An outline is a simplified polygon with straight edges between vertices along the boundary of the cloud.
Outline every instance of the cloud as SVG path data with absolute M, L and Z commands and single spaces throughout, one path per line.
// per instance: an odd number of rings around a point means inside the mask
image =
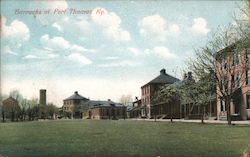
M 63 32 L 63 28 L 56 22 L 52 24 L 52 27 L 55 27 L 58 31 Z
M 126 30 L 124 30 L 121 26 L 121 22 L 122 22 L 120 18 L 117 14 L 113 12 L 109 12 L 103 8 L 95 8 L 92 12 L 91 16 L 94 23 L 95 23 L 98 25 L 103 27 L 103 32 L 102 32 L 107 38 L 111 39 L 116 42 L 126 42 L 131 40 L 130 33 Z M 103 12 L 100 15 L 99 11 Z
M 7 53 L 15 55 L 18 55 L 14 51 L 19 48 L 26 42 L 29 40 L 30 36 L 30 31 L 27 25 L 23 22 L 19 20 L 13 20 L 8 26 L 6 23 L 6 18 L 3 16 L 1 16 L 1 35 L 2 41 L 5 46 L 5 47 L 3 50 Z
M 70 48 L 70 43 L 62 37 L 54 37 L 50 38 L 48 34 L 43 35 L 40 39 L 41 43 L 47 46 L 48 47 L 55 49 L 66 49 Z
M 30 32 L 29 29 L 26 24 L 21 21 L 17 20 L 13 20 L 8 27 L 6 24 L 6 18 L 2 16 L 1 17 L 2 22 L 1 24 L 2 32 L 1 30 L 1 35 L 6 38 L 11 39 L 13 39 L 21 41 L 25 41 L 29 40 L 30 36 Z
M 104 60 L 116 60 L 120 58 L 116 56 L 107 56 L 109 57 L 105 57 Z
M 35 55 L 32 55 L 30 54 L 25 56 L 24 55 L 23 59 L 37 59 L 39 58 Z
M 7 45 L 3 47 L 3 53 L 4 53 L 10 54 L 18 56 L 18 54 L 17 53 L 12 51 L 10 47 Z
M 179 34 L 180 33 L 180 29 L 179 25 L 175 24 L 171 24 L 169 28 L 169 30 L 170 32 Z
M 178 35 L 180 32 L 180 28 L 178 24 L 174 23 L 167 23 L 165 19 L 159 15 L 157 14 L 154 15 L 143 17 L 143 19 L 138 22 L 139 31 L 142 36 L 145 37 L 149 38 L 153 38 L 160 41 L 164 41 L 168 38 L 166 37 L 169 36 Z
M 100 67 L 105 68 L 112 67 L 133 67 L 140 66 L 141 64 L 137 62 L 128 60 L 123 60 L 121 61 L 116 61 L 109 63 L 101 64 L 97 66 Z
M 140 50 L 134 47 L 128 47 L 127 50 L 135 55 L 139 55 L 140 54 Z
M 92 64 L 92 61 L 87 58 L 81 54 L 79 53 L 73 53 L 69 55 L 66 57 L 66 59 L 76 62 L 86 65 Z
M 176 59 L 177 57 L 175 54 L 171 53 L 167 47 L 161 46 L 156 46 L 158 47 L 154 47 L 153 49 L 146 49 L 144 52 L 147 54 L 152 54 L 156 55 L 160 57 L 163 57 L 165 59 Z
M 207 28 L 207 23 L 206 19 L 200 17 L 198 18 L 193 19 L 193 24 L 191 28 L 192 32 L 197 33 L 199 33 L 205 35 L 211 30 Z
M 93 28 L 92 23 L 87 20 L 86 17 L 82 16 L 70 17 L 66 16 L 62 16 L 60 20 L 58 20 L 52 24 L 52 27 L 56 28 L 59 32 L 67 33 L 72 35 L 73 34 L 78 34 L 76 35 L 83 34 L 91 34 L 93 30 Z M 72 29 L 67 29 L 70 28 Z
M 73 52 L 96 52 L 96 50 L 94 49 L 87 49 L 79 45 L 73 44 L 72 44 L 68 41 L 66 40 L 62 37 L 58 36 L 52 37 L 50 38 L 48 34 L 43 35 L 40 39 L 40 40 L 43 45 L 45 49 L 58 50 L 67 50 Z
M 52 15 L 54 16 L 40 15 L 35 18 L 42 23 L 44 25 L 50 25 L 56 21 L 61 21 L 64 16 L 60 14 L 54 14 L 54 10 L 58 9 L 59 10 L 64 10 L 68 8 L 68 4 L 66 0 L 54 0 L 50 1 L 35 1 L 31 3 L 30 4 L 30 9 L 34 9 L 35 8 L 43 10 L 50 10 Z
M 96 52 L 96 50 L 94 49 L 87 49 L 81 46 L 77 45 L 73 44 L 75 45 L 71 45 L 69 49 L 70 51 L 77 52 L 82 52 L 86 51 L 91 52 Z
M 53 59 L 59 57 L 59 55 L 54 53 L 48 53 L 48 55 L 47 55 L 49 59 Z
M 156 14 L 157 15 L 147 16 L 145 17 L 141 20 L 138 23 L 140 34 L 147 37 L 147 36 L 151 37 L 151 36 L 158 39 L 158 40 L 163 41 L 166 39 L 166 34 L 167 32 L 166 27 L 166 23 L 165 19 L 163 19 L 160 15 Z

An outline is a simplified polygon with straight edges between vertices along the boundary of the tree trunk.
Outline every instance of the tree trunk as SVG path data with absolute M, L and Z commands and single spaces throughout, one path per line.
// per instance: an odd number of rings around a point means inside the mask
M 156 123 L 156 106 L 154 106 L 153 109 L 154 120 Z M 152 114 L 152 113 L 151 112 L 151 114 Z
M 226 98 L 226 108 L 227 112 L 226 110 L 227 114 L 227 117 L 228 125 L 231 125 L 231 109 L 230 102 L 230 98 Z
M 173 116 L 172 103 L 170 103 L 170 107 L 171 117 L 170 116 L 171 120 L 171 123 L 173 123 Z
M 202 105 L 202 112 L 201 119 L 201 123 L 204 124 L 204 120 L 205 112 L 205 107 L 206 106 Z
M 5 122 L 5 118 L 4 111 L 2 111 L 2 118 L 3 122 Z

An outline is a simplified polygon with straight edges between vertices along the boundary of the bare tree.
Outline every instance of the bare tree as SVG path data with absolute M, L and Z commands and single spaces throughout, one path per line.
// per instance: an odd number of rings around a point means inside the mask
M 132 101 L 133 100 L 131 95 L 127 94 L 129 95 L 122 95 L 119 100 L 119 102 L 125 106 L 128 106 Z
M 20 104 L 23 99 L 23 97 L 19 91 L 20 90 L 12 90 L 9 95 L 17 101 L 17 104 L 14 104 L 12 108 L 11 109 L 12 117 L 12 121 L 18 121 L 20 114 Z
M 206 46 L 202 48 L 196 50 L 196 59 L 194 59 L 190 62 L 190 66 L 192 70 L 195 74 L 198 79 L 202 79 L 202 76 L 207 75 L 211 75 L 211 78 L 215 78 L 206 80 L 212 84 L 216 82 L 216 92 L 219 99 L 225 102 L 228 124 L 231 124 L 231 110 L 230 106 L 231 100 L 233 100 L 236 93 L 240 87 L 244 85 L 246 70 L 248 68 L 248 64 L 245 52 L 247 45 L 249 45 L 249 40 L 246 42 L 247 39 L 241 37 L 235 30 L 234 26 L 231 25 L 227 27 L 220 28 Z

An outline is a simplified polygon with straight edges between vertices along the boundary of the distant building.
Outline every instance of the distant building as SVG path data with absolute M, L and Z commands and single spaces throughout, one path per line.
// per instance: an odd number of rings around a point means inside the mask
M 136 97 L 135 101 L 134 101 L 132 106 L 129 108 L 128 107 L 128 112 L 129 118 L 141 118 L 141 99 L 139 99 Z
M 94 119 L 123 119 L 127 118 L 126 111 L 126 106 L 123 105 L 119 103 L 116 103 L 110 100 L 106 101 L 90 101 L 88 102 L 89 106 L 92 106 L 89 111 L 89 118 Z
M 146 84 L 141 87 L 141 117 L 144 118 L 153 118 L 152 116 L 168 115 L 169 109 L 170 104 L 167 104 L 153 103 L 154 96 L 157 91 L 163 86 L 172 84 L 180 80 L 176 78 L 167 74 L 165 69 L 163 69 L 160 71 L 160 75 Z M 177 119 L 179 116 L 179 114 L 177 112 L 176 117 Z M 180 107 L 179 103 L 176 107 Z M 178 109 L 178 111 L 179 113 L 180 109 Z
M 2 104 L 3 102 L 2 115 L 5 117 L 3 118 L 10 119 L 13 121 L 16 119 L 18 119 L 18 114 L 20 113 L 21 109 L 19 105 L 18 106 L 18 101 L 10 96 L 10 97 L 4 100 L 3 100 Z
M 39 105 L 44 106 L 46 105 L 46 89 L 40 89 L 40 96 L 39 101 Z
M 64 116 L 71 118 L 81 118 L 83 117 L 83 113 L 85 113 L 89 108 L 88 104 L 85 103 L 90 100 L 86 98 L 80 95 L 79 95 L 77 91 L 75 91 L 73 95 L 63 100 L 63 105 L 62 109 L 63 109 Z
M 126 118 L 126 106 L 122 105 L 123 104 L 116 103 L 110 100 L 105 101 L 95 100 L 90 100 L 78 94 L 77 90 L 73 95 L 63 100 L 63 104 L 64 103 L 62 108 L 64 116 L 70 118 L 78 118 L 97 119 L 117 119 Z

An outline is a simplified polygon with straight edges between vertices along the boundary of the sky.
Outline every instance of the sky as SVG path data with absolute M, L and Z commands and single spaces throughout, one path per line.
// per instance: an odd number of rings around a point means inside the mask
M 168 74 L 181 79 L 183 74 L 183 70 L 188 70 L 187 59 L 194 56 L 194 49 L 204 46 L 219 26 L 227 25 L 233 22 L 233 14 L 242 1 L 189 1 L 185 0 L 169 1 L 158 0 L 146 1 L 142 0 L 136 1 L 81 1 L 75 0 L 67 1 L 63 0 L 53 1 L 40 0 L 35 1 L 27 0 L 22 1 L 14 0 L 9 1 L 3 0 L 1 4 L 1 94 L 6 95 L 13 90 L 19 90 L 22 95 L 27 98 L 39 98 L 39 89 L 47 89 L 47 102 L 51 102 L 61 107 L 64 99 L 70 96 L 76 91 L 83 96 L 95 100 L 105 100 L 110 99 L 116 101 L 123 95 L 141 96 L 140 87 L 159 75 L 161 69 L 165 68 Z

